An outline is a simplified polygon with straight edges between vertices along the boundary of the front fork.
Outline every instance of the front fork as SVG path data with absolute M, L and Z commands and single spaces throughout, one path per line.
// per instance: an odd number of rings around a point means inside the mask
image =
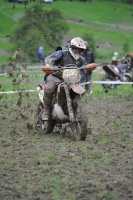
M 65 94 L 66 92 L 67 104 L 69 116 L 71 122 L 74 122 L 75 119 L 72 106 L 72 100 L 71 100 L 69 87 L 65 84 L 64 83 Z

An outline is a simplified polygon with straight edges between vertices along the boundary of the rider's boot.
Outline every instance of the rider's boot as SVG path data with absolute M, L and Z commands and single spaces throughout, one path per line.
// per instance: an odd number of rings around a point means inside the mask
M 42 115 L 42 120 L 49 120 L 51 116 L 51 108 L 52 98 L 53 94 L 49 93 L 46 93 L 45 91 L 43 99 L 44 103 L 44 107 Z

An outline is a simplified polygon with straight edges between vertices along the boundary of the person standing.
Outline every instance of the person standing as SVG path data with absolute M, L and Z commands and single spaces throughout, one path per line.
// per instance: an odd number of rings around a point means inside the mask
M 95 63 L 95 60 L 94 55 L 92 51 L 91 49 L 90 51 L 89 45 L 87 41 L 84 41 L 84 43 L 86 47 L 86 49 L 84 50 L 82 55 L 85 59 L 87 63 L 88 64 Z M 85 73 L 84 82 L 90 82 L 91 81 L 92 75 L 92 71 L 86 71 Z M 89 90 L 91 90 L 90 85 L 90 83 L 88 84 L 86 84 L 85 87 L 87 93 L 90 94 L 91 91 Z
M 16 64 L 19 62 L 20 58 L 20 50 L 18 48 L 14 53 L 12 57 L 13 62 Z
M 42 46 L 40 46 L 37 51 L 37 53 L 39 60 L 43 62 L 45 58 L 45 55 L 44 50 Z

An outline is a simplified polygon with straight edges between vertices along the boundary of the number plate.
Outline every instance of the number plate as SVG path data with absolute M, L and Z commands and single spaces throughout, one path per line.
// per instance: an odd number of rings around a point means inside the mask
M 79 72 L 78 69 L 65 69 L 63 72 L 63 78 L 66 78 L 70 76 L 79 76 Z

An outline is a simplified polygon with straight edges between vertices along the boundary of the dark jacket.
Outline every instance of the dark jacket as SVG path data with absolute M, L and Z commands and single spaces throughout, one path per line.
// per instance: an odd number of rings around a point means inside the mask
M 86 50 L 82 53 L 84 54 L 82 54 L 85 59 L 87 63 L 88 64 L 96 62 L 95 61 L 94 55 L 92 51 L 89 49 Z
M 38 49 L 38 52 L 37 53 L 40 60 L 42 60 L 46 57 L 45 56 L 43 49 Z

